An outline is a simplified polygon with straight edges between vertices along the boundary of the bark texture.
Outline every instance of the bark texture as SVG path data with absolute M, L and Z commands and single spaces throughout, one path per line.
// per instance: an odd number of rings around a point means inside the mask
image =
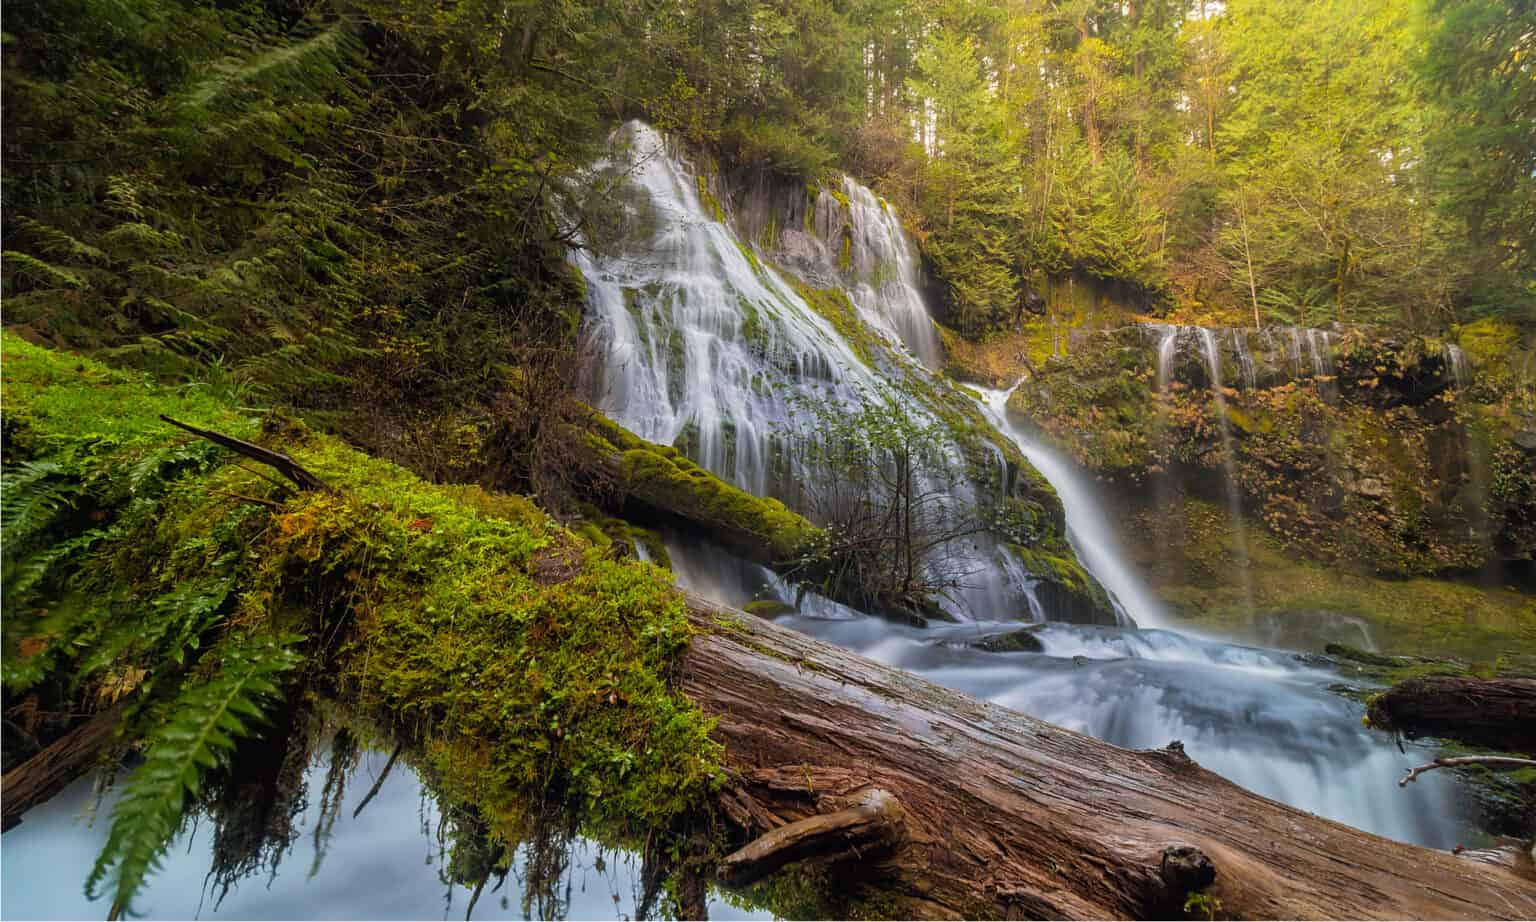
M 1415 736 L 1424 735 L 1449 738 L 1502 751 L 1536 752 L 1536 679 L 1498 679 L 1488 680 L 1443 676 L 1432 676 L 1402 682 L 1372 699 L 1368 708 L 1368 716 L 1374 726 Z
M 18 824 L 26 811 L 43 802 L 90 769 L 111 744 L 121 716 L 122 706 L 115 706 L 93 716 L 0 778 L 0 831 L 8 830 Z
M 1085 918 L 1169 917 L 1180 912 L 1191 885 L 1220 901 L 1219 915 L 1242 918 L 1536 918 L 1536 885 L 1529 856 L 1512 850 L 1493 863 L 1389 841 L 1257 796 L 1192 763 L 1179 746 L 1153 751 L 1130 751 L 994 706 L 773 625 L 689 599 L 699 628 L 681 672 L 681 689 L 719 720 L 717 735 L 726 745 L 734 780 L 719 794 L 720 810 L 744 842 L 817 815 L 844 812 L 867 790 L 880 789 L 901 804 L 902 841 L 886 854 L 843 863 L 839 882 L 852 897 L 881 900 L 879 913 L 899 917 Z

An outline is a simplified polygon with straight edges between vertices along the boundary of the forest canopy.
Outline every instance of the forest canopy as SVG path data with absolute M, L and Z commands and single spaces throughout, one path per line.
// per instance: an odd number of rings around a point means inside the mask
M 63 342 L 102 348 L 168 375 L 213 369 L 237 387 L 321 411 L 366 403 L 478 406 L 489 400 L 507 343 L 560 339 L 579 315 L 579 294 L 561 260 L 581 231 L 553 202 L 620 118 L 642 117 L 737 164 L 815 183 L 840 168 L 871 184 L 901 209 L 947 293 L 947 320 L 972 335 L 1012 323 L 1044 278 L 1072 273 L 1122 284 L 1154 313 L 1176 307 L 1268 322 L 1399 321 L 1430 329 L 1494 313 L 1529 323 L 1536 300 L 1536 74 L 1536 10 L 1517 0 L 1013 0 L 693 0 L 471 0 L 447 5 L 423 0 L 132 0 L 9 3 L 4 35 L 6 318 Z M 409 429 L 421 422 L 397 417 L 379 426 Z M 465 420 L 434 418 L 439 435 Z

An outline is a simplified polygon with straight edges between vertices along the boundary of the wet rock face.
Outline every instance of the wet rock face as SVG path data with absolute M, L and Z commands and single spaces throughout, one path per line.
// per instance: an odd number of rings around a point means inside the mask
M 1009 409 L 1033 421 L 1102 477 L 1159 498 L 1165 514 L 1178 515 L 1178 496 L 1196 496 L 1226 503 L 1235 492 L 1239 513 L 1306 555 L 1392 576 L 1471 571 L 1505 562 L 1530 560 L 1536 552 L 1536 449 L 1536 388 L 1516 374 L 1526 353 L 1510 346 L 1504 358 L 1471 360 L 1455 345 L 1363 328 L 1232 330 L 1148 325 L 1105 332 L 1051 362 L 1016 390 Z

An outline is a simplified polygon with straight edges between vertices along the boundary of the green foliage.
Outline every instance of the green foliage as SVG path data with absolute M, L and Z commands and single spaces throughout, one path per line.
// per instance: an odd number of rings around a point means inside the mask
M 709 739 L 711 721 L 673 690 L 673 670 L 692 633 L 680 598 L 663 570 L 613 557 L 566 532 L 527 499 L 468 487 L 440 487 L 288 421 L 272 419 L 266 436 L 249 415 L 224 409 L 205 387 L 168 390 L 77 356 L 31 346 L 8 332 L 3 339 L 6 459 L 4 672 L 8 689 L 64 690 L 73 709 L 128 701 L 121 740 L 145 748 L 145 762 L 131 777 L 90 886 L 108 888 L 125 911 L 211 772 L 221 770 L 238 738 L 255 733 L 257 715 L 276 700 L 279 675 L 325 676 L 365 712 L 393 715 L 401 731 L 422 746 L 451 793 L 512 824 L 526 805 L 564 799 L 603 839 L 636 842 L 663 834 L 699 806 L 718 769 L 720 747 Z M 158 419 L 160 413 L 247 439 L 271 439 L 336 490 L 297 492 L 238 463 L 210 443 L 189 440 Z
M 132 900 L 146 879 L 157 867 L 161 856 L 180 827 L 189 798 L 197 798 L 204 774 L 221 766 L 232 753 L 237 739 L 253 732 L 253 724 L 263 719 L 263 704 L 279 695 L 278 677 L 297 667 L 303 658 L 292 648 L 302 638 L 256 636 L 233 639 L 208 653 L 217 664 L 217 672 L 204 682 L 189 682 L 171 703 L 168 721 L 148 741 L 143 764 L 135 769 L 113 811 L 111 831 L 84 887 L 93 899 L 105 882 L 110 889 L 114 905 L 131 914 Z

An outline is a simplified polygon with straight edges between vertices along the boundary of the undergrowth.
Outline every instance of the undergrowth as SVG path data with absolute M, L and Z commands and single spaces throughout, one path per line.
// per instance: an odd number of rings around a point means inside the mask
M 597 837 L 628 842 L 662 834 L 697 806 L 719 769 L 720 751 L 700 710 L 670 688 L 673 665 L 691 636 L 683 603 L 663 572 L 646 564 L 616 560 L 566 531 L 525 498 L 468 487 L 441 487 L 291 423 L 268 423 L 225 409 L 202 388 L 167 390 L 85 359 L 36 347 L 5 333 L 4 680 L 8 695 L 54 695 L 86 709 L 124 705 L 120 745 L 143 749 L 88 884 L 128 911 L 206 778 L 224 765 L 240 737 L 258 733 L 275 702 L 306 685 L 328 686 L 418 740 L 450 791 L 498 822 L 516 823 L 520 804 L 560 799 L 573 806 Z M 335 490 L 303 492 L 158 420 L 159 413 L 243 438 L 270 441 Z

